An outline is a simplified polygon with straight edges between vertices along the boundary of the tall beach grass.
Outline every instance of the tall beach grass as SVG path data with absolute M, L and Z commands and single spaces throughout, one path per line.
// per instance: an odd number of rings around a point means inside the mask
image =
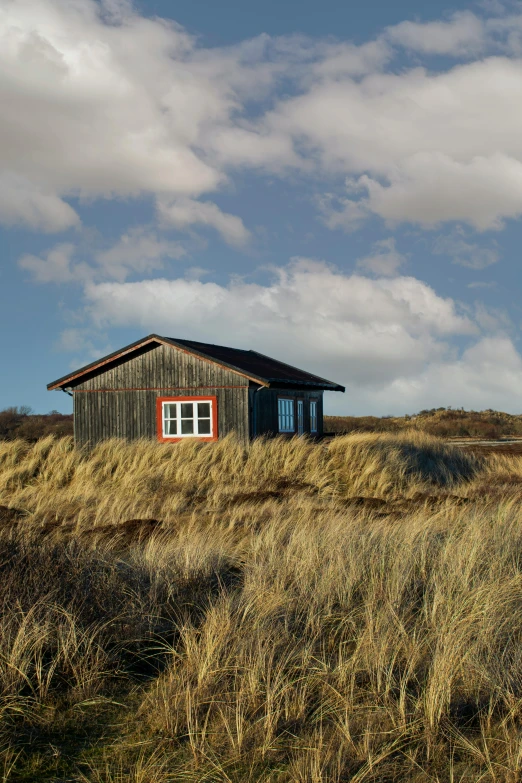
M 256 441 L 247 449 L 231 438 L 214 444 L 183 443 L 173 448 L 151 443 L 106 442 L 90 452 L 78 452 L 69 439 L 0 443 L 0 779 L 160 783 L 167 781 L 260 781 L 278 783 L 340 783 L 344 781 L 518 781 L 522 779 L 522 459 L 476 456 L 418 432 L 396 435 L 353 434 L 321 445 L 303 439 Z

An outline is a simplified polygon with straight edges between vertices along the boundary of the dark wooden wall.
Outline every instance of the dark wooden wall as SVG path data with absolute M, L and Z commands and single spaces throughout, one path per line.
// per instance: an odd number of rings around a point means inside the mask
M 121 362 L 108 365 L 106 371 L 90 376 L 74 387 L 74 415 L 75 439 L 78 445 L 92 444 L 111 437 L 117 437 L 129 439 L 144 438 L 156 438 L 156 397 L 161 396 L 216 396 L 218 407 L 218 429 L 221 438 L 233 430 L 241 440 L 247 441 L 249 436 L 248 379 L 209 361 L 203 360 L 172 347 L 158 344 L 129 359 L 123 356 Z
M 309 400 L 315 399 L 318 403 L 318 435 L 323 434 L 323 391 L 293 390 L 266 388 L 261 388 L 257 391 L 250 389 L 251 401 L 251 408 L 256 411 L 251 417 L 251 435 L 278 434 L 278 404 L 277 400 L 279 396 L 290 397 L 304 400 L 304 431 L 310 433 Z M 295 406 L 295 425 L 297 429 L 297 410 Z M 255 425 L 256 433 L 252 431 Z

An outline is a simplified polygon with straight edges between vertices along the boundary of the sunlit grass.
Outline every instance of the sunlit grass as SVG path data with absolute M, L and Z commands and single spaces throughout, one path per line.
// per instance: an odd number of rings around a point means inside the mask
M 320 445 L 303 439 L 256 441 L 247 449 L 231 438 L 214 444 L 183 443 L 172 447 L 148 443 L 107 442 L 91 452 L 76 452 L 70 440 L 0 443 L 0 779 L 152 782 L 182 780 L 338 783 L 345 781 L 519 781 L 522 773 L 522 591 L 521 458 L 476 457 L 429 436 L 409 432 L 399 435 L 353 435 Z

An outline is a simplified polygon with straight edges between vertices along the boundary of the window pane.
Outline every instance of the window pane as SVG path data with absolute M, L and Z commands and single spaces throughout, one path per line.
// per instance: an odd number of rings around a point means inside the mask
M 210 403 L 208 402 L 201 402 L 203 403 L 198 403 L 198 417 L 203 418 L 210 418 Z
M 202 400 L 197 397 L 188 398 L 162 402 L 162 428 L 161 432 L 165 438 L 200 437 L 204 439 L 216 437 L 218 432 L 214 432 L 213 417 L 215 401 L 203 398 Z
M 317 401 L 310 401 L 310 428 L 311 432 L 317 432 Z
M 193 403 L 181 403 L 181 418 L 193 418 Z
M 193 434 L 194 430 L 194 423 L 192 419 L 181 420 L 181 433 L 182 435 L 186 435 Z
M 165 404 L 164 407 L 164 418 L 168 419 L 171 418 L 176 418 L 176 405 L 175 403 L 173 404 Z
M 211 424 L 210 419 L 198 419 L 198 434 L 210 434 L 211 430 Z
M 279 432 L 294 432 L 294 404 L 293 400 L 287 399 L 278 399 L 278 406 Z

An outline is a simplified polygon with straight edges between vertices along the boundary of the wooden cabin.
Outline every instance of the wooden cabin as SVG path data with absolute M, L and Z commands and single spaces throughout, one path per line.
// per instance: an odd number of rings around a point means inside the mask
M 127 439 L 150 438 L 173 443 L 192 436 L 205 441 L 214 441 L 232 432 L 245 442 L 254 436 L 280 434 L 321 436 L 323 432 L 323 390 L 345 392 L 343 386 L 254 351 L 231 348 L 189 340 L 173 339 L 152 334 L 140 340 L 48 384 L 48 390 L 61 390 L 73 395 L 75 442 L 79 445 L 93 445 L 107 438 L 118 437 Z

